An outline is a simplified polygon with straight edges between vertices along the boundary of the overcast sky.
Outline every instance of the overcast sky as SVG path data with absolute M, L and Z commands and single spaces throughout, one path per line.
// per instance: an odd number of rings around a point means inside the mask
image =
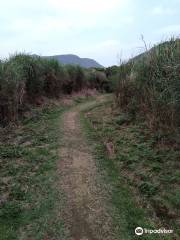
M 88 57 L 93 58 L 105 66 L 117 64 L 120 57 L 125 59 L 142 51 L 143 44 L 141 38 L 141 33 L 149 45 L 164 40 L 173 35 L 179 36 L 180 32 L 180 0 L 152 0 L 148 1 L 144 0 L 0 0 L 0 57 L 7 57 L 10 53 L 21 52 L 36 53 L 42 55 L 69 54 L 70 53 L 79 55 L 81 57 Z

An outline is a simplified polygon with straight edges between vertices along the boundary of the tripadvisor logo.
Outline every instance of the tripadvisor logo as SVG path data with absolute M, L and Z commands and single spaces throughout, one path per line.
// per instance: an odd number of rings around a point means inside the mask
M 149 229 L 144 228 L 144 230 L 142 227 L 138 227 L 136 228 L 135 229 L 135 234 L 139 236 L 145 234 L 169 234 L 173 233 L 173 230 L 168 230 L 164 228 L 158 229 L 153 229 L 155 230 Z
M 138 235 L 142 235 L 143 233 L 143 228 L 139 227 L 138 226 L 135 230 L 135 234 Z

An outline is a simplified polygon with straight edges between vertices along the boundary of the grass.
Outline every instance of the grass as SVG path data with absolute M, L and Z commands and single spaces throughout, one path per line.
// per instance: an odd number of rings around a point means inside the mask
M 58 159 L 58 155 L 57 151 L 60 141 L 61 134 L 58 129 L 60 129 L 60 116 L 66 109 L 62 107 L 54 107 L 50 108 L 46 108 L 34 118 L 24 121 L 23 125 L 13 130 L 7 128 L 3 130 L 1 135 L 0 156 L 1 167 L 0 170 L 1 179 L 0 190 L 1 194 L 0 203 L 0 240 L 31 239 L 37 240 L 44 239 L 66 239 L 62 220 L 59 215 L 62 207 L 65 203 L 65 196 L 57 189 L 55 184 L 58 180 L 58 176 L 56 172 L 56 162 Z
M 165 132 L 169 132 L 171 133 L 179 131 L 179 127 L 180 93 L 180 83 L 179 78 L 180 70 L 179 66 L 180 46 L 180 38 L 175 39 L 173 38 L 168 41 L 161 43 L 148 50 L 146 49 L 145 53 L 139 55 L 125 63 L 122 63 L 119 68 L 119 80 L 115 89 L 116 97 L 116 102 L 120 108 L 132 115 L 134 118 L 140 115 L 144 117 L 148 126 L 155 131 L 160 128 Z M 115 74 L 114 78 L 116 78 Z
M 180 153 L 179 148 L 174 148 L 170 145 L 161 145 L 159 140 L 164 137 L 159 133 L 153 134 L 142 121 L 137 122 L 124 113 L 120 113 L 112 109 L 112 101 L 110 97 L 106 103 L 97 103 L 96 107 L 92 106 L 85 112 L 81 116 L 87 136 L 92 147 L 97 162 L 99 173 L 110 188 L 108 191 L 111 201 L 113 207 L 111 213 L 119 233 L 119 239 L 137 239 L 134 233 L 135 227 L 140 226 L 149 229 L 157 229 L 161 227 L 174 230 L 176 235 L 179 234 L 178 230 L 179 228 L 177 218 L 179 206 L 179 198 L 178 183 L 180 179 L 180 173 L 177 166 Z M 18 239 L 67 239 L 67 235 L 61 217 L 61 213 L 66 205 L 66 198 L 57 185 L 59 178 L 56 172 L 56 162 L 58 159 L 58 149 L 61 142 L 61 131 L 60 120 L 61 114 L 67 109 L 64 107 L 54 107 L 42 109 L 42 112 L 34 111 L 33 117 L 25 120 L 21 126 L 14 128 L 9 128 L 1 129 L 0 148 L 0 176 L 1 174 L 0 191 L 1 195 L 0 202 L 0 239 L 5 240 Z M 162 237 L 157 235 L 144 235 L 141 239 L 162 239 Z M 114 154 L 111 155 L 107 148 L 107 143 L 111 143 Z M 164 235 L 163 239 L 168 240 L 173 239 L 171 235 Z M 74 99 L 74 105 L 78 104 L 79 100 Z
M 60 65 L 58 61 L 51 59 L 42 58 L 37 56 L 32 56 L 24 53 L 22 54 L 16 54 L 9 57 L 8 59 L 0 61 L 0 125 L 6 126 L 8 123 L 15 122 L 22 118 L 27 108 L 33 108 L 34 105 L 43 105 L 46 98 L 53 99 L 61 98 L 63 94 L 79 93 L 81 91 L 87 91 L 87 89 L 93 91 L 93 89 L 104 91 L 108 91 L 109 82 L 104 72 L 93 69 L 86 69 L 76 65 Z
M 134 229 L 138 226 L 149 229 L 157 229 L 161 227 L 166 227 L 166 229 L 173 229 L 178 236 L 177 206 L 179 205 L 179 198 L 178 185 L 179 173 L 176 166 L 180 154 L 179 150 L 159 148 L 155 147 L 156 141 L 147 128 L 141 123 L 130 121 L 129 117 L 112 110 L 111 106 L 112 102 L 102 104 L 93 109 L 89 109 L 87 113 L 83 113 L 86 117 L 81 117 L 89 140 L 93 147 L 93 151 L 96 158 L 99 169 L 99 173 L 104 173 L 104 180 L 112 186 L 111 197 L 111 202 L 114 207 L 112 214 L 115 224 L 119 229 L 119 239 L 137 239 L 134 233 Z M 162 239 L 162 234 L 159 236 L 154 235 L 144 235 L 141 239 Z M 114 147 L 114 154 L 112 157 L 107 150 L 106 143 L 111 143 Z M 172 235 L 164 235 L 163 239 L 172 239 Z

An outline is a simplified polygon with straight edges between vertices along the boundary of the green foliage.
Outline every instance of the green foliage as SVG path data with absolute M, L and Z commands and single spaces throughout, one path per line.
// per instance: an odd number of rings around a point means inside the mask
M 171 39 L 170 41 L 158 45 L 154 47 L 147 52 L 131 60 L 127 63 L 122 64 L 119 69 L 119 84 L 116 90 L 116 101 L 119 106 L 134 115 L 138 115 L 139 113 L 143 113 L 150 127 L 156 129 L 160 127 L 173 129 L 180 126 L 180 77 L 179 79 L 180 73 L 179 63 L 180 57 L 180 39 Z
M 126 115 L 126 114 L 123 114 L 116 116 L 115 121 L 115 123 L 119 125 L 123 125 L 124 123 L 128 123 L 130 120 L 129 116 Z
M 108 185 L 111 190 L 107 189 L 109 196 L 109 200 L 113 206 L 114 210 L 111 210 L 115 226 L 118 232 L 118 236 L 117 239 L 137 239 L 137 237 L 134 233 L 134 229 L 138 226 L 151 229 L 157 228 L 153 218 L 150 218 L 150 209 L 141 206 L 137 199 L 132 188 L 124 179 L 123 174 L 124 169 L 120 168 L 120 163 L 118 166 L 117 160 L 113 158 L 109 158 L 104 142 L 110 139 L 113 141 L 117 136 L 121 136 L 122 132 L 120 135 L 115 131 L 110 131 L 110 124 L 113 127 L 115 124 L 109 121 L 110 116 L 104 110 L 108 108 L 107 104 L 102 105 L 104 106 L 99 106 L 90 111 L 86 118 L 82 117 L 87 136 L 91 145 L 93 149 L 93 152 L 97 162 L 97 166 L 101 177 Z M 148 187 L 144 187 L 146 193 L 151 195 L 155 193 L 154 186 L 148 185 Z M 160 239 L 159 235 L 148 235 L 146 236 L 144 235 L 140 238 L 145 239 Z M 168 240 L 171 238 L 168 236 L 164 238 Z M 132 156 L 133 162 L 136 156 Z M 120 150 L 123 150 L 121 144 Z M 109 131 L 108 137 L 107 135 L 107 131 Z M 106 121 L 103 120 L 105 117 Z M 125 148 L 126 152 L 128 150 Z
M 100 91 L 101 92 L 111 92 L 112 90 L 111 86 L 111 82 L 109 80 L 106 75 L 106 71 L 104 69 L 98 70 L 94 69 L 90 69 L 87 73 L 88 85 L 89 88 L 94 88 Z
M 119 72 L 119 67 L 114 65 L 115 66 L 113 66 L 106 68 L 105 72 L 106 72 L 107 77 L 110 77 L 118 74 Z
M 14 64 L 19 68 L 21 69 L 21 73 L 22 75 L 20 80 L 22 80 L 25 84 L 26 89 L 28 96 L 33 97 L 38 96 L 43 90 L 43 77 L 42 79 L 43 71 L 43 65 L 40 59 L 32 58 L 31 56 L 23 54 L 19 54 L 10 58 L 8 62 L 12 62 L 12 64 Z
M 59 130 L 60 117 L 65 109 L 60 107 L 51 107 L 43 110 L 42 112 L 38 111 L 39 115 L 39 119 L 30 119 L 21 126 L 21 129 L 15 129 L 14 135 L 8 134 L 8 138 L 5 136 L 7 135 L 6 130 L 1 131 L 1 137 L 0 158 L 1 164 L 0 173 L 1 177 L 0 182 L 0 239 L 5 240 L 11 240 L 26 239 L 30 238 L 36 240 L 45 239 L 48 235 L 53 239 L 57 239 L 57 235 L 61 239 L 66 239 L 64 232 L 64 228 L 59 213 L 65 204 L 65 198 L 59 187 L 57 189 L 55 183 L 58 182 L 58 175 L 56 169 L 56 161 L 58 158 L 57 148 L 59 147 L 59 138 L 61 135 Z
M 140 184 L 139 189 L 141 192 L 147 196 L 151 196 L 155 194 L 158 189 L 156 186 L 153 186 L 155 185 L 149 182 L 144 182 Z
M 0 123 L 5 125 L 9 122 L 13 121 L 17 121 L 19 117 L 23 112 L 27 104 L 42 104 L 44 96 L 51 98 L 57 98 L 64 94 L 69 94 L 80 91 L 85 88 L 96 88 L 97 90 L 108 89 L 105 74 L 97 70 L 86 70 L 77 65 L 68 65 L 64 66 L 59 64 L 56 60 L 43 58 L 26 54 L 16 54 L 4 61 L 0 61 Z
M 97 146 L 95 153 L 97 155 L 101 165 L 105 166 L 111 177 L 116 183 L 117 187 L 113 197 L 116 199 L 116 205 L 119 210 L 120 216 L 125 210 L 122 208 L 130 201 L 130 206 L 129 215 L 125 215 L 125 219 L 129 225 L 131 220 L 133 223 L 140 224 L 138 214 L 139 208 L 145 211 L 145 221 L 141 226 L 147 223 L 147 219 L 154 220 L 154 215 L 158 216 L 159 220 L 173 228 L 175 233 L 179 235 L 179 223 L 177 217 L 179 213 L 180 195 L 179 187 L 180 173 L 178 166 L 180 155 L 180 149 L 178 145 L 169 144 L 171 138 L 162 133 L 157 131 L 155 137 L 153 132 L 141 121 L 129 118 L 129 114 L 121 112 L 121 115 L 117 108 L 112 109 L 112 102 L 108 103 L 102 104 L 95 108 L 89 110 L 86 114 L 86 124 L 88 124 L 89 134 L 93 135 L 95 139 L 94 140 Z M 107 143 L 111 143 L 115 154 L 112 156 L 108 154 Z M 133 210 L 135 207 L 135 203 L 133 207 L 131 200 L 132 198 L 136 199 L 136 204 L 139 204 L 135 216 L 133 214 Z M 127 191 L 123 192 L 124 188 L 130 189 L 131 195 L 127 196 Z M 164 138 L 168 140 L 168 144 L 164 145 Z M 99 145 L 101 145 L 101 151 L 99 151 Z M 167 237 L 167 239 L 171 239 L 172 236 Z M 127 229 L 130 229 L 131 224 Z
M 81 67 L 77 65 L 77 66 L 72 65 L 68 65 L 65 67 L 68 74 L 68 79 L 65 83 L 64 81 L 64 91 L 69 94 L 73 93 L 71 92 L 76 92 L 82 90 L 83 87 L 86 87 L 86 81 L 84 71 Z
M 177 189 L 176 193 L 174 194 L 170 200 L 172 204 L 173 205 L 177 207 L 179 210 L 180 202 L 180 189 Z

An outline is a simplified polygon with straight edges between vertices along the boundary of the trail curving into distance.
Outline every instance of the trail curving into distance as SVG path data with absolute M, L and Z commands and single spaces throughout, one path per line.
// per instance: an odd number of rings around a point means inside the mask
M 97 98 L 97 100 L 79 105 L 66 112 L 63 117 L 63 143 L 59 151 L 60 159 L 58 167 L 58 170 L 62 177 L 60 184 L 67 197 L 67 205 L 63 213 L 63 216 L 66 228 L 68 229 L 71 240 L 111 240 L 115 239 L 114 232 L 112 229 L 112 220 L 107 210 L 106 199 L 102 182 L 99 181 L 95 160 L 92 155 L 89 147 L 83 134 L 80 121 L 80 111 L 90 107 L 104 100 L 102 96 Z

